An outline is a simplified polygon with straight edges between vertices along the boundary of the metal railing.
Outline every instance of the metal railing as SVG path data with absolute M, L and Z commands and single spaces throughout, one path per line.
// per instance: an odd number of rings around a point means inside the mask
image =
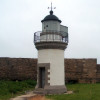
M 43 31 L 37 31 L 39 32 L 35 32 L 34 35 L 34 43 L 39 42 L 43 42 L 43 41 L 45 42 L 48 41 L 46 42 L 51 41 L 58 41 L 68 43 L 68 33 L 60 31 L 47 31 L 41 32 Z M 44 37 L 45 38 L 42 37 L 43 35 Z M 64 35 L 65 33 L 65 37 Z

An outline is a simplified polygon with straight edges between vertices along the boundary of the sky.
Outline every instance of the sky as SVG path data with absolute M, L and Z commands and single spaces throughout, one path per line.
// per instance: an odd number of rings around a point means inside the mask
M 47 15 L 48 15 L 50 10 L 46 8 L 50 7 L 51 2 L 53 3 L 53 7 L 57 7 L 54 9 L 54 13 L 62 22 L 61 24 L 66 26 L 70 29 L 68 30 L 69 36 L 69 43 L 67 48 L 65 51 L 65 58 L 97 58 L 97 63 L 100 64 L 100 0 L 0 0 L 0 57 L 9 57 L 20 58 L 37 58 L 38 53 L 37 52 L 34 45 L 33 38 L 35 32 L 43 30 L 42 29 L 42 25 L 41 20 Z

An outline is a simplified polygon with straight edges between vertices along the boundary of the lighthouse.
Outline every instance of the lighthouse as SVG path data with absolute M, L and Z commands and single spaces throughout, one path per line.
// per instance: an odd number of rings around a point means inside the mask
M 41 22 L 42 22 L 42 31 L 35 32 L 34 35 L 34 42 L 35 46 L 38 51 L 38 55 L 37 70 L 37 83 L 36 88 L 34 92 L 36 93 L 51 94 L 59 94 L 67 92 L 67 90 L 65 84 L 65 74 L 64 57 L 64 52 L 67 47 L 68 43 L 68 27 L 66 26 L 61 25 L 61 21 L 62 22 L 58 17 L 54 15 L 52 6 L 52 2 L 51 5 L 51 7 L 50 14 L 45 17 Z

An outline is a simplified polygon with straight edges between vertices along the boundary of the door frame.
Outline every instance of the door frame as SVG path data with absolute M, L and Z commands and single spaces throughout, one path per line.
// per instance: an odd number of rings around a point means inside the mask
M 40 77 L 39 80 L 40 78 L 39 83 L 39 88 L 44 88 L 45 84 L 45 67 L 40 67 L 39 70 Z M 43 71 L 44 69 L 44 73 Z
M 37 70 L 37 88 L 41 88 L 41 77 L 40 70 L 41 68 L 45 68 L 45 84 L 44 89 L 46 85 L 47 86 L 50 86 L 50 81 L 49 83 L 50 77 L 47 76 L 50 76 L 50 70 L 49 72 L 50 68 L 50 63 L 38 63 Z

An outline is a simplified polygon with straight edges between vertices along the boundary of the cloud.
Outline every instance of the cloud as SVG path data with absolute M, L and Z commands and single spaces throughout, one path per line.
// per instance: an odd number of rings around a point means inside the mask
M 45 16 L 49 14 L 48 6 L 50 6 L 50 1 L 48 0 L 36 0 L 35 2 L 32 0 L 1 0 L 0 3 L 0 56 L 17 57 L 37 57 L 37 51 L 35 48 L 33 41 L 33 33 L 37 31 L 41 31 L 42 30 L 42 26 L 41 21 Z M 100 48 L 99 44 L 100 42 L 99 36 L 100 38 L 100 18 L 99 16 L 100 14 L 99 8 L 100 9 L 99 3 L 100 5 L 100 0 L 74 0 L 58 0 L 54 1 L 51 2 L 53 2 L 53 6 L 57 8 L 54 10 L 54 14 L 58 16 L 62 21 L 62 25 L 68 26 L 69 28 L 69 43 L 68 48 L 67 48 L 65 53 L 65 57 L 72 58 L 83 58 L 85 57 L 90 58 L 90 57 L 94 58 L 98 58 L 98 63 L 100 63 L 100 58 L 99 54 Z

